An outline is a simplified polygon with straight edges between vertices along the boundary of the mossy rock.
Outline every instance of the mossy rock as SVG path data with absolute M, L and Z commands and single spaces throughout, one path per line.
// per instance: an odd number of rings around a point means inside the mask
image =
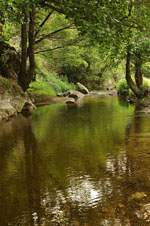
M 15 80 L 17 80 L 20 68 L 20 55 L 16 50 L 15 48 L 11 46 L 7 43 L 0 41 L 0 73 L 3 77 Z
M 3 94 L 7 92 L 8 93 L 11 95 L 16 95 L 14 96 L 19 95 L 25 96 L 23 95 L 25 95 L 21 88 L 15 81 L 10 79 L 4 78 L 1 76 L 0 77 L 0 94 Z

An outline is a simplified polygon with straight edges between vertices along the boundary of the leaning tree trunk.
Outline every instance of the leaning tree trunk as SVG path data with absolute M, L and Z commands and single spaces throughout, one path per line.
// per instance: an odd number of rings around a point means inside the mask
M 29 56 L 29 69 L 27 73 L 26 80 L 26 89 L 30 87 L 29 86 L 30 82 L 34 80 L 35 78 L 35 66 L 36 68 L 35 59 L 35 52 L 34 54 L 35 40 L 34 34 L 35 28 L 35 9 L 34 4 L 32 0 L 30 0 L 31 9 L 30 14 L 29 31 L 29 44 L 28 51 L 27 55 Z
M 19 86 L 20 85 L 24 91 L 26 91 L 26 74 L 27 58 L 27 16 L 25 12 L 24 14 L 24 21 L 22 25 L 21 26 L 21 58 L 20 71 L 18 79 Z
M 130 48 L 128 45 L 127 49 L 127 53 L 126 64 L 126 78 L 127 84 L 128 84 L 130 88 L 138 98 L 140 98 L 142 94 L 141 90 L 139 89 L 132 79 L 130 70 L 131 56 L 130 52 Z
M 141 57 L 139 53 L 136 53 L 135 56 L 136 56 L 135 67 L 135 80 L 138 88 L 141 89 L 141 88 L 143 84 L 143 80 L 142 73 L 141 69 L 142 63 Z

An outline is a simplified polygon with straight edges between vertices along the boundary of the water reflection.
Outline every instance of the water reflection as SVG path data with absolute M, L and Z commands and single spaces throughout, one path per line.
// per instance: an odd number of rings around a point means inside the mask
M 32 117 L 28 118 L 21 116 L 11 121 L 1 125 L 0 132 L 0 225 L 39 226 L 94 226 L 105 225 L 109 226 L 128 225 L 148 225 L 150 219 L 147 215 L 144 219 L 144 205 L 150 203 L 150 178 L 149 174 L 150 170 L 149 131 L 150 133 L 149 120 L 149 116 L 135 113 L 134 106 L 128 105 L 118 101 L 117 97 L 109 97 L 97 98 L 91 97 L 78 106 L 55 105 L 38 108 L 35 112 Z
M 32 133 L 32 128 L 30 122 L 27 120 L 26 126 L 24 126 L 23 134 L 25 153 L 26 175 L 27 189 L 29 207 L 30 225 L 39 225 L 40 220 L 41 216 L 41 212 L 40 193 L 40 183 L 39 168 L 38 168 L 40 161 L 39 157 L 38 146 L 37 141 L 33 132 Z

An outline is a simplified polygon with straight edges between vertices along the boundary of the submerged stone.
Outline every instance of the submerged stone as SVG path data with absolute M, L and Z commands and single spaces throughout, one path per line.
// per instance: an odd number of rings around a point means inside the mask
M 129 199 L 127 200 L 132 201 L 133 199 L 137 200 L 140 200 L 148 196 L 143 192 L 137 192 L 133 194 L 129 197 Z

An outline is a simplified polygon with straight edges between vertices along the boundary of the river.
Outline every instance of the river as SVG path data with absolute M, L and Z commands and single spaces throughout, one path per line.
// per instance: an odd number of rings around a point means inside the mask
M 82 102 L 77 105 L 71 105 L 59 104 L 40 107 L 29 117 L 24 117 L 21 115 L 7 122 L 0 123 L 0 226 L 112 226 L 145 226 L 150 225 L 150 115 L 136 112 L 136 107 L 120 100 L 117 96 L 111 97 L 96 97 L 86 97 Z

